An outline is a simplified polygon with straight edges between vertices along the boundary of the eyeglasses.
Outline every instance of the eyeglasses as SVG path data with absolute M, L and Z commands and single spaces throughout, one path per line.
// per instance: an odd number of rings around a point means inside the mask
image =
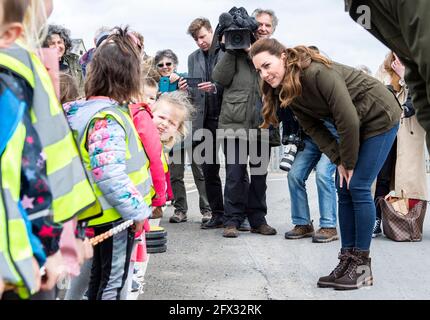
M 172 62 L 166 62 L 168 63 L 163 64 L 165 63 L 161 63 L 157 64 L 158 69 L 159 68 L 163 68 L 164 66 L 169 67 L 173 66 L 172 65 Z

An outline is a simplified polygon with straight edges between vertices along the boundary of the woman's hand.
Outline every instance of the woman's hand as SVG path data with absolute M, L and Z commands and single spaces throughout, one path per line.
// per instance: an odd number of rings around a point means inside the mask
M 187 91 L 188 89 L 188 87 L 187 80 L 183 78 L 180 78 L 178 85 L 179 90 L 183 91 Z
M 338 168 L 339 177 L 340 181 L 339 183 L 341 190 L 343 187 L 343 181 L 345 180 L 347 184 L 347 188 L 349 191 L 350 182 L 353 176 L 354 171 L 345 169 L 343 165 L 339 165 Z
M 397 55 L 395 54 L 394 53 L 395 59 L 391 65 L 392 68 L 399 77 L 403 80 L 405 75 L 405 67 L 401 62 Z
M 174 83 L 180 79 L 181 78 L 178 74 L 174 73 L 172 73 L 170 77 L 170 83 Z

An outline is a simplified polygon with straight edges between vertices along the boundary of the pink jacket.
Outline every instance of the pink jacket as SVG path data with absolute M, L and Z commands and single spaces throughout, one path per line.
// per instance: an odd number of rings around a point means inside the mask
M 144 103 L 137 103 L 129 106 L 130 111 L 133 121 L 150 163 L 150 170 L 156 195 L 152 202 L 152 207 L 160 207 L 166 204 L 166 194 L 167 190 L 170 185 L 170 179 L 166 180 L 167 175 L 164 171 L 163 164 L 161 160 L 162 150 L 162 145 L 160 139 L 159 133 L 152 120 L 153 116 L 150 107 Z

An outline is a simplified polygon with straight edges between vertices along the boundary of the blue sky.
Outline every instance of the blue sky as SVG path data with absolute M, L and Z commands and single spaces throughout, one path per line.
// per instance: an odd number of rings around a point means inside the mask
M 219 15 L 234 6 L 246 8 L 250 14 L 257 7 L 274 10 L 279 18 L 279 24 L 274 36 L 284 44 L 290 46 L 301 45 L 316 45 L 333 60 L 353 66 L 365 63 L 374 73 L 382 62 L 388 50 L 361 27 L 355 24 L 344 10 L 344 0 L 258 0 L 238 1 L 226 0 L 183 0 L 179 1 L 165 0 L 150 1 L 144 0 L 94 0 L 90 1 L 78 0 L 54 0 L 55 8 L 49 22 L 63 25 L 70 29 L 74 38 L 83 38 L 88 50 L 92 45 L 92 39 L 95 31 L 102 25 L 110 26 L 127 25 L 143 34 L 145 38 L 145 49 L 149 55 L 154 55 L 157 50 L 171 48 L 178 56 L 180 61 L 178 71 L 186 73 L 187 63 L 187 56 L 196 49 L 195 41 L 186 33 L 189 23 L 196 17 L 207 17 L 215 28 Z

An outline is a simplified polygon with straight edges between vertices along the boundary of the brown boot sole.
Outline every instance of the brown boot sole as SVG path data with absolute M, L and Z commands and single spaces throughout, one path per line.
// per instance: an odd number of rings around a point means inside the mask
M 328 243 L 334 241 L 339 240 L 339 236 L 333 236 L 333 237 L 326 239 L 317 239 L 313 237 L 313 241 L 311 242 L 316 243 Z
M 207 226 L 204 224 L 203 224 L 199 227 L 204 230 L 208 230 L 217 229 L 224 228 L 224 225 L 222 224 L 217 225 L 213 226 Z
M 269 236 L 277 235 L 277 232 L 275 231 L 276 232 L 264 233 L 257 231 L 259 230 L 251 229 L 251 231 L 250 229 L 251 233 L 264 235 Z
M 356 290 L 364 287 L 368 287 L 373 286 L 373 277 L 369 277 L 364 280 L 363 280 L 359 283 L 354 285 L 350 285 L 335 283 L 334 289 L 337 290 L 341 291 L 352 290 Z
M 236 234 L 232 234 L 228 233 L 230 234 L 224 234 L 223 232 L 223 237 L 228 238 L 238 238 L 239 234 L 238 233 Z
M 290 240 L 297 240 L 305 238 L 309 238 L 314 236 L 314 232 L 306 234 L 303 235 L 291 236 L 285 236 L 285 239 Z

